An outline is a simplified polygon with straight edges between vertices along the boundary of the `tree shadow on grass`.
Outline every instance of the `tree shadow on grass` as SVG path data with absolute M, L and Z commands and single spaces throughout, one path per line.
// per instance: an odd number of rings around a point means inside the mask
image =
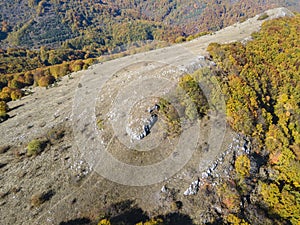
M 137 223 L 149 221 L 150 219 L 146 212 L 139 207 L 131 200 L 124 201 L 112 204 L 103 209 L 104 214 L 102 218 L 106 218 L 110 221 L 111 225 L 136 225 Z M 184 214 L 177 212 L 169 213 L 165 215 L 160 215 L 156 217 L 163 220 L 163 225 L 195 225 L 189 215 Z M 62 222 L 58 225 L 94 225 L 98 224 L 99 220 L 95 221 L 91 221 L 90 219 L 83 217 L 85 218 L 79 218 L 67 221 L 68 222 Z
M 126 201 L 121 202 L 111 205 L 107 208 L 105 213 L 107 218 L 111 218 L 109 219 L 112 225 L 134 225 L 140 222 L 145 222 L 151 219 L 147 216 L 147 213 L 137 206 L 134 202 L 130 200 L 126 200 Z M 173 212 L 175 213 L 170 213 L 165 215 L 161 215 L 157 217 L 163 220 L 163 224 L 166 225 L 194 225 L 193 221 L 192 220 L 189 215 L 181 214 L 183 213 Z
M 194 225 L 193 221 L 192 220 L 189 215 L 184 214 L 176 212 L 174 213 L 169 213 L 165 215 L 158 217 L 164 220 L 163 224 L 166 225 Z
M 132 200 L 127 200 L 122 202 L 121 202 L 114 204 L 113 204 L 108 208 L 106 210 L 106 215 L 110 217 L 110 221 L 112 225 L 129 225 L 147 221 L 149 218 L 143 210 L 136 205 L 134 203 Z
M 9 109 L 8 112 L 10 112 L 21 107 L 25 105 L 26 104 L 22 104 L 18 105 Z
M 71 220 L 70 220 L 66 222 L 62 222 L 58 224 L 60 225 L 89 225 L 91 222 L 91 220 L 87 218 L 79 218 Z

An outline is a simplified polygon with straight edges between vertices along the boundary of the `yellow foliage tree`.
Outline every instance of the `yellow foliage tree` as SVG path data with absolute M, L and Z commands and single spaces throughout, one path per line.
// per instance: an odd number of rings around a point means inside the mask
M 239 177 L 244 178 L 245 176 L 249 176 L 250 170 L 250 160 L 247 155 L 241 155 L 239 156 L 238 156 L 235 162 L 235 170 Z
M 111 225 L 110 221 L 107 219 L 101 219 L 103 220 L 99 221 L 98 225 Z
M 236 225 L 249 225 L 249 223 L 248 223 L 243 219 L 241 219 L 233 214 L 229 214 L 226 218 L 226 219 L 229 224 Z

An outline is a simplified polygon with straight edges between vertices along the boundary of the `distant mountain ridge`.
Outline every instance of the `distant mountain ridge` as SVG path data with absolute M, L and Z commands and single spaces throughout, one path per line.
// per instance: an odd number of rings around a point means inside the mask
M 57 48 L 64 44 L 76 49 L 80 49 L 91 44 L 102 46 L 106 45 L 117 46 L 135 41 L 151 39 L 169 41 L 173 41 L 179 36 L 186 36 L 197 33 L 207 31 L 215 31 L 239 21 L 244 20 L 267 9 L 282 6 L 286 7 L 294 11 L 300 11 L 300 2 L 296 0 L 219 0 L 212 1 L 208 0 L 200 0 L 196 1 L 186 0 L 177 0 L 147 1 L 137 0 L 133 1 L 117 0 L 108 1 L 103 0 L 8 0 L 0 2 L 0 21 L 1 25 L 0 38 L 0 48 L 14 47 L 37 48 L 44 46 Z M 70 41 L 79 43 L 70 43 Z

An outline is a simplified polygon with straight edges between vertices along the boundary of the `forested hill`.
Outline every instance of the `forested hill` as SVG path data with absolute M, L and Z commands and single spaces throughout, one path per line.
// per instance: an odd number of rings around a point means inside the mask
M 259 13 L 269 8 L 280 6 L 285 6 L 292 10 L 300 10 L 300 4 L 298 0 L 204 0 L 172 0 L 150 1 L 136 0 L 134 1 L 122 0 L 21 0 L 8 0 L 0 2 L 0 24 L 1 22 L 0 40 L 1 48 L 15 47 L 38 48 L 42 46 L 55 47 L 59 47 L 63 44 L 74 49 L 91 48 L 98 46 L 116 46 L 139 40 L 156 39 L 169 41 L 173 41 L 179 36 L 186 36 L 205 31 L 214 31 Z

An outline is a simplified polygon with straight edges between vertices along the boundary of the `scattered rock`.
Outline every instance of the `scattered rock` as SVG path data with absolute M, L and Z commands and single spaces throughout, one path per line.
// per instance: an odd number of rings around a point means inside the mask
M 75 173 L 76 181 L 78 182 L 83 178 L 89 174 L 92 170 L 92 169 L 84 160 L 81 160 L 74 162 L 73 165 L 70 166 L 71 170 L 73 170 Z
M 203 172 L 202 175 L 202 177 L 203 179 L 208 178 L 209 174 L 207 172 Z
M 168 191 L 168 189 L 165 184 L 161 189 L 162 194 L 163 193 L 167 193 Z
M 219 206 L 215 206 L 214 208 L 215 210 L 218 214 L 222 214 L 222 208 Z
M 42 122 L 38 125 L 41 127 L 45 127 L 46 126 L 46 122 Z
M 202 151 L 208 152 L 209 150 L 209 145 L 206 141 L 203 145 L 202 149 L 204 150 Z
M 184 193 L 185 196 L 193 195 L 197 194 L 198 190 L 199 191 L 200 184 L 200 180 L 199 177 L 196 181 L 192 182 L 192 183 L 189 187 Z
M 34 127 L 34 126 L 35 125 L 31 124 L 27 126 L 27 129 L 30 129 Z

